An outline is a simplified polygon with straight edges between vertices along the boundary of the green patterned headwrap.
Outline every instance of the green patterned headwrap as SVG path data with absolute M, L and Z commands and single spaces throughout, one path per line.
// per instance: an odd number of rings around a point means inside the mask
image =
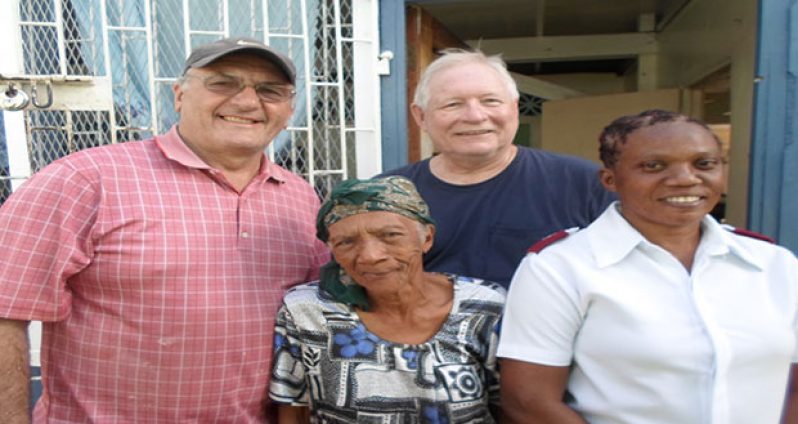
M 356 214 L 378 211 L 393 212 L 422 223 L 435 225 L 426 203 L 418 193 L 412 181 L 399 175 L 365 180 L 351 179 L 342 182 L 334 188 L 319 210 L 316 223 L 317 237 L 327 243 L 329 235 L 328 230 L 329 226 L 343 219 Z M 320 277 L 320 288 L 332 296 L 335 300 L 368 310 L 368 303 L 365 290 L 347 275 L 334 258 L 322 267 Z

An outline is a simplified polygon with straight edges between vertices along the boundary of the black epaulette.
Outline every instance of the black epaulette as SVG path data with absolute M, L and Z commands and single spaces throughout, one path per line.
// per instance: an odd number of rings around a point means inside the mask
M 745 229 L 737 228 L 727 224 L 723 224 L 722 227 L 726 230 L 731 232 L 735 234 L 760 240 L 774 244 L 776 244 L 776 240 L 766 235 Z
M 557 242 L 566 238 L 571 234 L 579 230 L 576 227 L 565 230 L 561 230 L 551 234 L 538 241 L 531 246 L 527 251 L 529 253 L 538 253 L 547 247 Z

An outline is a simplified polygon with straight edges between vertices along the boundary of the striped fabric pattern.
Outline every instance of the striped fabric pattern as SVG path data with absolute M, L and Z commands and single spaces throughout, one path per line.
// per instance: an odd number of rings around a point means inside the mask
M 314 222 L 319 202 L 314 190 L 302 179 L 266 160 L 258 176 L 240 193 L 231 187 L 220 172 L 208 167 L 184 145 L 175 129 L 152 140 L 86 149 L 54 163 L 35 175 L 0 208 L 0 244 L 6 250 L 0 258 L 0 317 L 44 321 L 42 347 L 43 394 L 34 412 L 36 422 L 260 422 L 269 374 L 274 317 L 286 288 L 317 277 L 318 267 L 329 259 L 326 247 L 315 238 Z

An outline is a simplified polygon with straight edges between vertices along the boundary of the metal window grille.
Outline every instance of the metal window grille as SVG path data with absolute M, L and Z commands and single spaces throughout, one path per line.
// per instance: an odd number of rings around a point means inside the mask
M 57 159 L 77 151 L 110 143 L 109 130 L 109 112 L 97 111 L 79 111 L 75 110 L 57 111 L 43 111 L 30 111 L 26 116 L 28 121 L 26 126 L 29 130 L 28 137 L 31 167 L 34 173 L 38 171 L 48 164 Z
M 371 68 L 377 56 L 376 14 L 367 11 L 376 8 L 376 0 L 13 0 L 18 2 L 19 26 L 23 68 L 17 78 L 27 90 L 39 80 L 54 81 L 56 104 L 44 111 L 29 106 L 24 112 L 29 164 L 32 172 L 69 153 L 91 146 L 142 139 L 167 130 L 178 118 L 173 109 L 172 85 L 182 72 L 182 62 L 193 46 L 227 36 L 248 36 L 262 40 L 287 54 L 296 63 L 298 74 L 295 115 L 287 130 L 277 137 L 269 148 L 269 154 L 275 162 L 305 177 L 322 197 L 341 179 L 356 176 L 359 161 L 376 161 L 378 157 L 358 155 L 356 147 L 364 142 L 379 143 L 379 123 L 373 120 L 364 124 L 356 109 L 356 96 L 372 99 L 370 109 L 378 107 L 378 77 L 374 74 L 371 82 L 355 81 L 356 66 Z M 5 192 L 2 183 L 12 176 L 0 173 L 0 196 Z

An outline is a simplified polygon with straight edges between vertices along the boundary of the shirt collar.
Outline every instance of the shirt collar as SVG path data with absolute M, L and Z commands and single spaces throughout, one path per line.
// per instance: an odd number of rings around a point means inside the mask
M 706 215 L 702 222 L 702 236 L 701 245 L 697 254 L 702 253 L 711 256 L 719 256 L 729 254 L 736 256 L 742 261 L 760 270 L 764 270 L 764 262 L 745 244 L 740 242 L 740 238 L 727 230 L 710 216 Z
M 633 250 L 641 244 L 651 244 L 648 240 L 626 221 L 618 210 L 620 203 L 616 200 L 607 208 L 603 214 L 590 225 L 590 231 L 588 237 L 588 242 L 596 260 L 597 265 L 601 268 L 609 266 L 621 261 Z M 722 256 L 728 254 L 734 255 L 743 261 L 759 269 L 763 269 L 763 264 L 746 246 L 742 244 L 711 217 L 707 215 L 701 220 L 702 236 L 696 255 Z
M 154 138 L 156 144 L 166 158 L 189 168 L 205 170 L 214 170 L 211 166 L 206 163 L 189 148 L 182 139 L 178 131 L 177 125 L 174 125 L 169 131 Z M 256 178 L 261 179 L 273 179 L 281 183 L 286 182 L 286 173 L 287 171 L 269 161 L 265 154 L 264 155 L 260 170 Z
M 588 242 L 593 253 L 598 267 L 603 268 L 621 261 L 639 244 L 646 241 L 644 237 L 630 225 L 621 215 L 618 210 L 619 202 L 615 200 L 589 227 Z

